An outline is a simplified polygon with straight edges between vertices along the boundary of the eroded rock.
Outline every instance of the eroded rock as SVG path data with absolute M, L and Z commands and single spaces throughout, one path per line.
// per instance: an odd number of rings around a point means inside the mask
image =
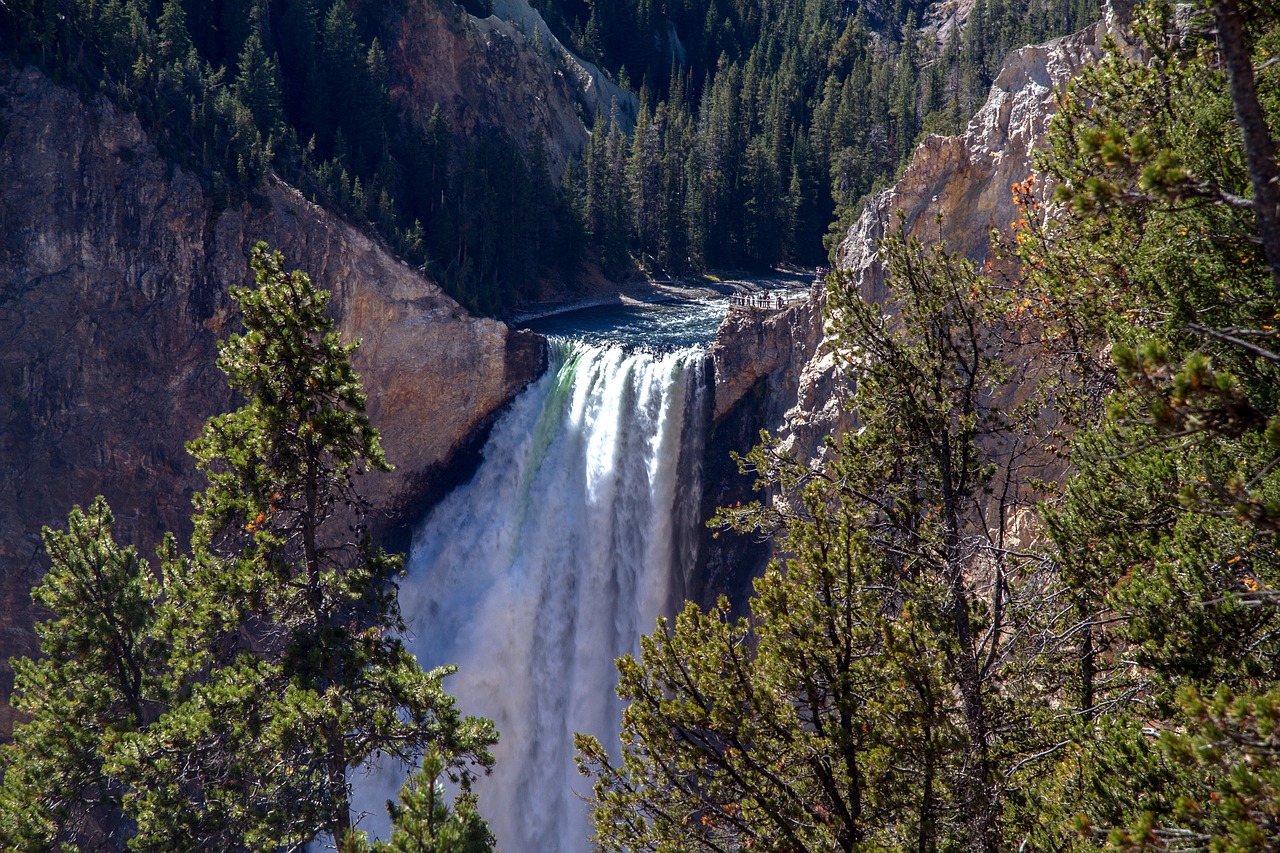
M 398 106 L 424 123 L 436 105 L 441 106 L 455 131 L 468 136 L 481 127 L 499 128 L 514 138 L 526 152 L 542 146 L 550 173 L 558 180 L 567 162 L 581 151 L 597 110 L 607 115 L 616 101 L 625 124 L 634 119 L 636 98 L 608 81 L 596 66 L 573 55 L 551 33 L 541 16 L 524 0 L 495 0 L 491 17 L 479 20 L 448 0 L 410 0 L 390 26 L 396 37 L 387 54 L 395 84 L 391 93 Z
M 236 405 L 214 363 L 217 341 L 237 327 L 228 285 L 249 282 L 248 250 L 264 239 L 333 295 L 332 310 L 344 338 L 364 341 L 354 361 L 369 395 L 369 411 L 397 472 L 366 480 L 384 532 L 407 519 L 423 497 L 423 488 L 543 366 L 541 340 L 492 320 L 473 318 L 431 282 L 358 229 L 316 207 L 279 180 L 270 181 L 253 203 L 216 211 L 195 177 L 161 158 L 136 121 L 102 100 L 90 103 L 36 71 L 0 68 L 0 378 L 0 700 L 13 686 L 8 657 L 35 651 L 31 589 L 47 567 L 40 543 L 40 526 L 64 524 L 69 508 L 105 494 L 117 515 L 117 537 L 148 552 L 165 529 L 186 534 L 193 490 L 202 485 L 184 448 L 207 417 Z M 0 737 L 9 733 L 8 706 L 0 708 Z
M 877 254 L 879 241 L 898 228 L 928 244 L 943 241 L 949 250 L 979 262 L 986 260 L 992 230 L 1007 230 L 1019 214 L 1012 195 L 1012 185 L 1031 176 L 1033 152 L 1043 141 L 1062 86 L 1081 69 L 1101 57 L 1105 26 L 1099 23 L 1075 34 L 1012 52 L 998 76 L 984 104 L 961 135 L 952 137 L 929 136 L 917 148 L 909 165 L 896 185 L 874 196 L 837 250 L 837 266 L 852 273 L 863 297 L 877 301 L 885 297 L 884 268 Z M 823 436 L 849 427 L 854 419 L 846 404 L 853 391 L 849 379 L 827 345 L 823 344 L 800 370 L 797 401 L 779 431 L 799 457 L 811 460 L 821 453 Z

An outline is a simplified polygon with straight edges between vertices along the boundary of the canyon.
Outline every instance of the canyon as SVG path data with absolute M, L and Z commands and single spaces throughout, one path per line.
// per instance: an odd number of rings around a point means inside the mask
M 468 314 L 422 273 L 399 260 L 381 243 L 272 176 L 250 199 L 218 209 L 196 176 L 166 160 L 134 119 L 101 98 L 89 99 L 30 68 L 0 67 L 0 329 L 0 563 L 0 738 L 10 732 L 8 657 L 36 652 L 30 591 L 45 568 L 39 529 L 60 524 L 71 506 L 105 494 L 116 512 L 118 537 L 148 552 L 164 530 L 186 533 L 191 496 L 201 483 L 183 447 L 207 417 L 235 405 L 214 365 L 217 341 L 235 329 L 229 286 L 249 284 L 248 249 L 262 239 L 333 294 L 331 310 L 344 339 L 362 341 L 355 362 L 369 396 L 369 411 L 396 472 L 366 479 L 380 538 L 403 547 L 423 510 L 468 473 L 498 413 L 546 368 L 547 350 L 541 337 Z M 1057 87 L 1100 53 L 1103 25 L 1013 54 L 963 136 L 924 139 L 898 184 L 872 198 L 836 253 L 840 267 L 853 271 L 869 299 L 884 294 L 874 245 L 901 213 L 906 230 L 982 259 L 990 229 L 1004 227 L 1014 215 L 1009 186 L 1029 174 L 1029 159 L 1052 111 Z M 547 144 L 549 167 L 558 173 L 587 138 L 581 114 L 633 99 L 559 46 L 527 7 L 513 2 L 504 17 L 445 19 L 436 7 L 415 6 L 403 23 L 404 38 L 388 52 L 397 73 L 396 103 L 414 115 L 439 102 L 462 130 L 485 122 L 517 130 L 522 145 Z M 702 512 L 752 496 L 750 478 L 737 473 L 729 451 L 745 452 L 767 428 L 803 460 L 821 456 L 825 434 L 850 425 L 849 384 L 824 342 L 822 288 L 778 312 L 732 311 L 706 355 L 714 377 L 711 428 L 706 445 Z M 705 534 L 699 574 L 686 592 L 704 602 L 723 592 L 739 597 L 770 552 L 768 543 L 713 541 Z

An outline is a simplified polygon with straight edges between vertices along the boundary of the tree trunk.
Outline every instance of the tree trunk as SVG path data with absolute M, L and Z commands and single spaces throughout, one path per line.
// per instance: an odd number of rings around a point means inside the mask
M 970 833 L 968 849 L 987 853 L 997 853 L 999 845 L 996 833 L 995 792 L 988 787 L 991 778 L 988 724 L 986 718 L 981 674 L 977 657 L 977 645 L 968 611 L 969 597 L 964 578 L 964 562 L 959 553 L 959 520 L 952 510 L 946 536 L 948 556 L 947 572 L 957 650 L 951 660 L 961 697 L 969 743 L 967 749 L 967 778 L 964 783 L 962 812 Z M 949 504 L 948 491 L 944 482 L 944 502 Z
M 1085 629 L 1082 642 L 1081 655 L 1081 711 L 1090 711 L 1094 705 L 1095 652 L 1094 648 L 1092 626 Z
M 1260 237 L 1267 261 L 1272 271 L 1273 287 L 1280 298 L 1280 185 L 1277 181 L 1277 169 L 1272 138 L 1258 98 L 1251 57 L 1239 0 L 1219 0 L 1213 7 L 1224 64 L 1227 70 L 1235 115 L 1242 133 L 1247 165 L 1254 195 L 1253 201 Z
M 922 739 L 924 746 L 924 776 L 922 790 L 920 813 L 920 822 L 917 847 L 918 853 L 932 853 L 936 848 L 936 832 L 934 815 L 935 805 L 934 778 L 935 774 L 934 757 L 932 742 L 932 726 L 926 724 Z M 929 713 L 933 713 L 931 707 Z
M 957 562 L 950 567 L 955 626 L 959 648 L 956 666 L 969 743 L 968 750 L 968 778 L 965 783 L 964 808 L 970 832 L 968 849 L 997 853 L 999 845 L 996 833 L 995 793 L 990 787 L 991 776 L 988 743 L 989 735 L 975 641 L 967 609 L 968 596 L 964 586 L 962 567 Z

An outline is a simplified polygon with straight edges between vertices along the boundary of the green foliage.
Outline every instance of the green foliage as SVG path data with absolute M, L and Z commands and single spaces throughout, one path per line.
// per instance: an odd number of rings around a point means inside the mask
M 15 660 L 15 707 L 31 719 L 16 728 L 13 746 L 6 750 L 3 785 L 0 789 L 0 845 L 6 849 L 51 850 L 67 845 L 74 849 L 92 849 L 107 835 L 129 836 L 129 823 L 118 814 L 126 788 L 103 767 L 122 738 L 153 720 L 163 699 L 164 648 L 162 640 L 152 632 L 153 609 L 161 599 L 161 581 L 132 548 L 120 548 L 111 536 L 112 514 L 101 497 L 88 510 L 72 509 L 66 531 L 44 530 L 43 537 L 52 568 L 32 597 L 54 615 L 37 626 L 43 658 Z M 159 556 L 166 575 L 178 561 L 172 539 L 164 543 Z
M 131 551 L 116 548 L 109 537 L 110 514 L 100 501 L 89 514 L 72 512 L 69 534 L 45 534 L 54 569 L 35 595 L 55 616 L 44 627 L 46 660 L 18 663 L 18 692 L 33 721 L 19 729 L 0 796 L 8 837 L 27 844 L 66 843 L 79 850 L 128 843 L 132 849 L 296 849 L 323 833 L 338 839 L 350 828 L 348 769 L 381 752 L 408 759 L 431 749 L 435 777 L 444 774 L 466 791 L 476 771 L 488 771 L 496 735 L 490 721 L 460 715 L 440 684 L 449 667 L 423 673 L 396 635 L 402 630 L 393 578 L 402 561 L 376 548 L 369 536 L 355 479 L 364 470 L 389 470 L 350 359 L 356 344 L 342 344 L 325 312 L 329 294 L 314 289 L 305 274 L 285 271 L 282 257 L 259 243 L 251 257 L 258 288 L 232 290 L 242 309 L 244 330 L 221 345 L 218 365 L 246 401 L 240 409 L 210 419 L 189 448 L 210 484 L 197 498 L 191 556 L 180 557 L 171 538 L 161 550 L 159 580 Z M 476 821 L 472 800 L 464 799 L 458 813 L 466 828 Z
M 899 602 L 886 605 L 883 586 L 900 584 L 900 574 L 871 548 L 849 503 L 830 510 L 811 492 L 812 519 L 791 525 L 788 543 L 795 556 L 757 581 L 751 620 L 732 620 L 725 600 L 708 614 L 689 604 L 670 630 L 661 622 L 658 633 L 644 639 L 641 661 L 621 660 L 619 695 L 630 703 L 624 717 L 624 765 L 615 767 L 597 741 L 579 736 L 580 762 L 597 776 L 595 828 L 604 849 L 861 849 L 964 836 L 954 825 L 959 769 L 947 759 L 964 749 L 963 725 L 947 704 L 946 657 L 936 635 L 916 629 L 920 620 Z
M 1045 222 L 1031 187 L 1019 187 L 1027 212 L 1015 251 L 1024 266 L 1017 294 L 1041 321 L 1050 350 L 1076 353 L 1077 387 L 1091 388 L 1092 403 L 1073 411 L 1085 427 L 1069 445 L 1076 472 L 1048 519 L 1055 553 L 1077 609 L 1090 626 L 1082 644 L 1083 708 L 1096 724 L 1074 737 L 1081 748 L 1075 759 L 1079 838 L 1121 849 L 1271 849 L 1275 835 L 1268 814 L 1269 759 L 1245 746 L 1265 737 L 1277 669 L 1275 584 L 1280 582 L 1275 546 L 1277 496 L 1275 424 L 1279 361 L 1273 351 L 1275 299 L 1251 198 L 1253 186 L 1237 121 L 1241 103 L 1229 84 L 1206 12 L 1188 8 L 1179 20 L 1165 3 L 1153 3 L 1137 14 L 1133 33 L 1142 59 L 1118 50 L 1074 81 L 1051 128 L 1049 148 L 1040 165 L 1052 180 L 1059 215 Z M 1275 50 L 1275 16 L 1255 15 L 1248 36 L 1262 59 Z M 1278 106 L 1275 75 L 1264 70 L 1258 77 L 1260 106 L 1273 120 Z M 1103 780 L 1124 762 L 1143 769 L 1127 792 L 1108 786 Z M 1110 374 L 1099 354 L 1109 349 Z M 1129 735 L 1139 724 L 1148 737 Z
M 964 33 L 942 44 L 915 31 L 920 8 L 905 4 L 878 12 L 824 0 L 786 5 L 753 2 L 692 3 L 656 10 L 644 1 L 583 4 L 546 2 L 538 6 L 565 42 L 578 45 L 619 74 L 625 69 L 645 81 L 626 167 L 595 149 L 618 150 L 624 143 L 605 139 L 614 132 L 607 118 L 600 115 L 587 153 L 586 215 L 605 270 L 616 275 L 631 259 L 650 269 L 680 270 L 720 266 L 767 268 L 787 259 L 819 264 L 827 253 L 820 241 L 829 224 L 835 234 L 846 232 L 868 193 L 882 187 L 909 158 L 922 132 L 955 133 L 978 107 L 1008 50 L 1089 24 L 1097 9 L 1087 3 L 979 3 Z M 672 32 L 685 50 L 677 57 Z M 653 37 L 636 38 L 636 27 Z
M 1031 817 L 1007 802 L 1015 776 L 1037 779 L 1055 748 L 1041 711 L 1042 696 L 1059 685 L 1064 652 L 1049 637 L 1070 627 L 1049 603 L 1062 594 L 1042 560 L 1018 552 L 988 520 L 1026 510 L 1034 463 L 1029 439 L 1016 433 L 1026 414 L 1007 396 L 1027 378 L 1007 365 L 1019 362 L 1000 304 L 984 289 L 971 264 L 895 236 L 884 245 L 891 293 L 885 306 L 865 302 L 842 273 L 828 278 L 835 353 L 856 376 L 859 428 L 834 441 L 820 473 L 798 465 L 767 442 L 744 462 L 778 493 L 771 504 L 723 509 L 720 522 L 741 531 L 777 532 L 784 557 L 757 582 L 749 619 L 732 619 L 725 601 L 706 614 L 693 605 L 642 643 L 641 659 L 621 659 L 619 696 L 630 703 L 624 715 L 622 761 L 616 764 L 596 740 L 579 737 L 580 764 L 595 777 L 595 830 L 604 849 L 1001 849 Z
M 444 788 L 439 780 L 446 765 L 438 753 L 429 750 L 424 757 L 420 770 L 407 779 L 399 795 L 399 803 L 387 803 L 392 822 L 391 836 L 388 841 L 369 844 L 363 833 L 351 833 L 340 848 L 345 853 L 487 853 L 494 849 L 494 839 L 476 809 L 476 797 L 466 792 L 458 796 L 450 809 Z
M 1111 353 L 1123 390 L 1110 400 L 1107 429 L 1077 440 L 1076 455 L 1081 471 L 1052 527 L 1068 568 L 1082 586 L 1108 590 L 1106 605 L 1122 613 L 1126 642 L 1136 643 L 1145 665 L 1175 676 L 1211 680 L 1262 676 L 1274 667 L 1266 648 L 1249 639 L 1270 635 L 1271 610 L 1251 608 L 1236 596 L 1251 584 L 1269 584 L 1274 576 L 1275 449 L 1270 438 L 1276 403 L 1276 364 L 1264 347 L 1275 319 L 1274 299 L 1250 214 L 1232 201 L 1249 187 L 1239 143 L 1231 141 L 1231 107 L 1224 80 L 1212 64 L 1211 44 L 1174 33 L 1169 9 L 1156 4 L 1141 16 L 1137 32 L 1155 59 L 1141 63 L 1114 56 L 1082 76 L 1055 122 L 1046 166 L 1059 185 L 1054 195 L 1073 211 L 1045 232 L 1029 231 L 1030 286 L 1088 307 L 1084 316 L 1100 318 L 1091 335 L 1116 341 Z M 1080 273 L 1062 275 L 1048 288 L 1035 264 L 1050 252 L 1073 243 Z M 1150 172 L 1166 166 L 1171 169 L 1156 181 Z
M 573 232 L 573 213 L 559 209 L 547 166 L 536 151 L 521 151 L 497 129 L 451 145 L 453 134 L 439 111 L 423 127 L 400 116 L 390 102 L 391 74 L 377 27 L 361 25 L 343 0 L 322 6 L 313 0 L 149 4 L 133 0 L 17 0 L 0 5 L 0 49 L 94 95 L 101 91 L 138 118 L 165 153 L 203 176 L 217 205 L 237 203 L 256 194 L 268 170 L 274 170 L 313 199 L 380 233 L 408 261 L 428 268 L 455 297 L 474 310 L 499 311 L 520 299 L 524 286 L 557 264 L 572 270 L 584 253 Z

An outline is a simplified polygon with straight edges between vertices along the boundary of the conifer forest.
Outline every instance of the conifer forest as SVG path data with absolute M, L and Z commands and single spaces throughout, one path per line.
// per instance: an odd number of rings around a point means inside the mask
M 617 278 L 635 268 L 677 273 L 723 267 L 766 269 L 787 260 L 814 266 L 825 259 L 828 229 L 850 223 L 864 195 L 889 183 L 923 133 L 955 133 L 974 112 L 1009 50 L 1083 27 L 1099 14 L 1089 1 L 980 3 L 964 32 L 943 43 L 918 32 L 922 4 L 843 6 L 838 3 L 695 2 L 658 10 L 650 2 L 535 3 L 562 41 L 640 93 L 636 115 L 606 109 L 585 118 L 592 140 L 570 173 L 553 182 L 537 151 L 520 152 L 500 126 L 460 140 L 439 112 L 419 127 L 392 109 L 385 45 L 391 14 L 384 5 L 306 2 L 82 3 L 12 1 L 5 6 L 7 42 L 13 53 L 90 92 L 101 91 L 134 111 L 180 162 L 199 169 L 221 199 L 242 197 L 271 169 L 322 203 L 375 229 L 408 261 L 422 266 L 470 309 L 494 312 L 518 302 L 523 285 L 546 270 L 571 279 L 588 258 Z
M 557 287 L 567 303 L 603 281 L 745 279 L 780 268 L 834 267 L 802 297 L 817 308 L 810 361 L 752 375 L 825 369 L 844 384 L 840 423 L 803 458 L 793 435 L 755 429 L 732 462 L 757 490 L 694 520 L 715 540 L 765 543 L 770 558 L 743 589 L 652 596 L 669 604 L 615 661 L 603 693 L 620 698 L 614 731 L 569 734 L 586 821 L 549 851 L 1215 851 L 1280 851 L 1280 6 L 1275 0 L 1107 0 L 615 0 L 530 0 L 555 40 L 635 98 L 578 111 L 586 140 L 561 170 L 501 126 L 457 126 L 439 106 L 423 121 L 402 109 L 388 51 L 405 8 L 426 2 L 486 20 L 487 0 L 182 0 L 0 0 L 0 65 L 27 67 L 134 116 L 167 162 L 194 175 L 216 209 L 253 206 L 276 177 L 369 236 L 477 316 L 511 317 Z M 34 591 L 39 649 L 13 658 L 14 737 L 0 751 L 0 850 L 521 852 L 509 821 L 540 825 L 539 800 L 497 823 L 486 803 L 523 731 L 455 694 L 458 665 L 428 666 L 415 641 L 415 560 L 383 547 L 365 482 L 393 468 L 355 361 L 363 344 L 340 335 L 331 293 L 261 242 L 217 321 L 217 376 L 234 407 L 210 416 L 185 447 L 201 480 L 185 530 L 164 532 L 153 554 L 117 537 L 114 509 L 91 493 L 42 534 L 44 578 Z M 1096 26 L 1096 56 L 1059 89 L 1023 179 L 1006 188 L 1017 214 L 974 255 L 955 250 L 901 214 L 873 247 L 884 284 L 874 288 L 837 248 L 879 192 L 895 185 L 925 139 L 963 134 L 1013 51 Z M 695 441 L 662 420 L 651 442 L 677 431 L 663 512 L 718 475 L 689 454 L 720 452 L 729 421 L 715 407 L 724 359 L 553 340 L 542 376 L 491 417 L 477 446 L 560 447 L 546 412 L 583 403 L 588 368 L 596 385 L 647 368 Z M 412 767 L 379 833 L 362 824 L 357 768 L 385 757 Z M 793 301 L 725 308 L 716 348 L 748 323 L 800 323 Z M 471 486 L 495 491 L 528 468 L 486 452 Z M 518 512 L 563 520 L 535 484 L 516 487 Z M 632 391 L 615 434 L 638 431 L 649 411 Z M 446 623 L 463 595 L 422 610 Z M 650 546 L 612 533 L 611 555 Z M 792 421 L 820 415 L 793 391 Z M 499 534 L 484 533 L 475 551 L 509 547 Z M 540 35 L 532 49 L 562 70 Z M 522 619 L 513 604 L 493 620 Z

